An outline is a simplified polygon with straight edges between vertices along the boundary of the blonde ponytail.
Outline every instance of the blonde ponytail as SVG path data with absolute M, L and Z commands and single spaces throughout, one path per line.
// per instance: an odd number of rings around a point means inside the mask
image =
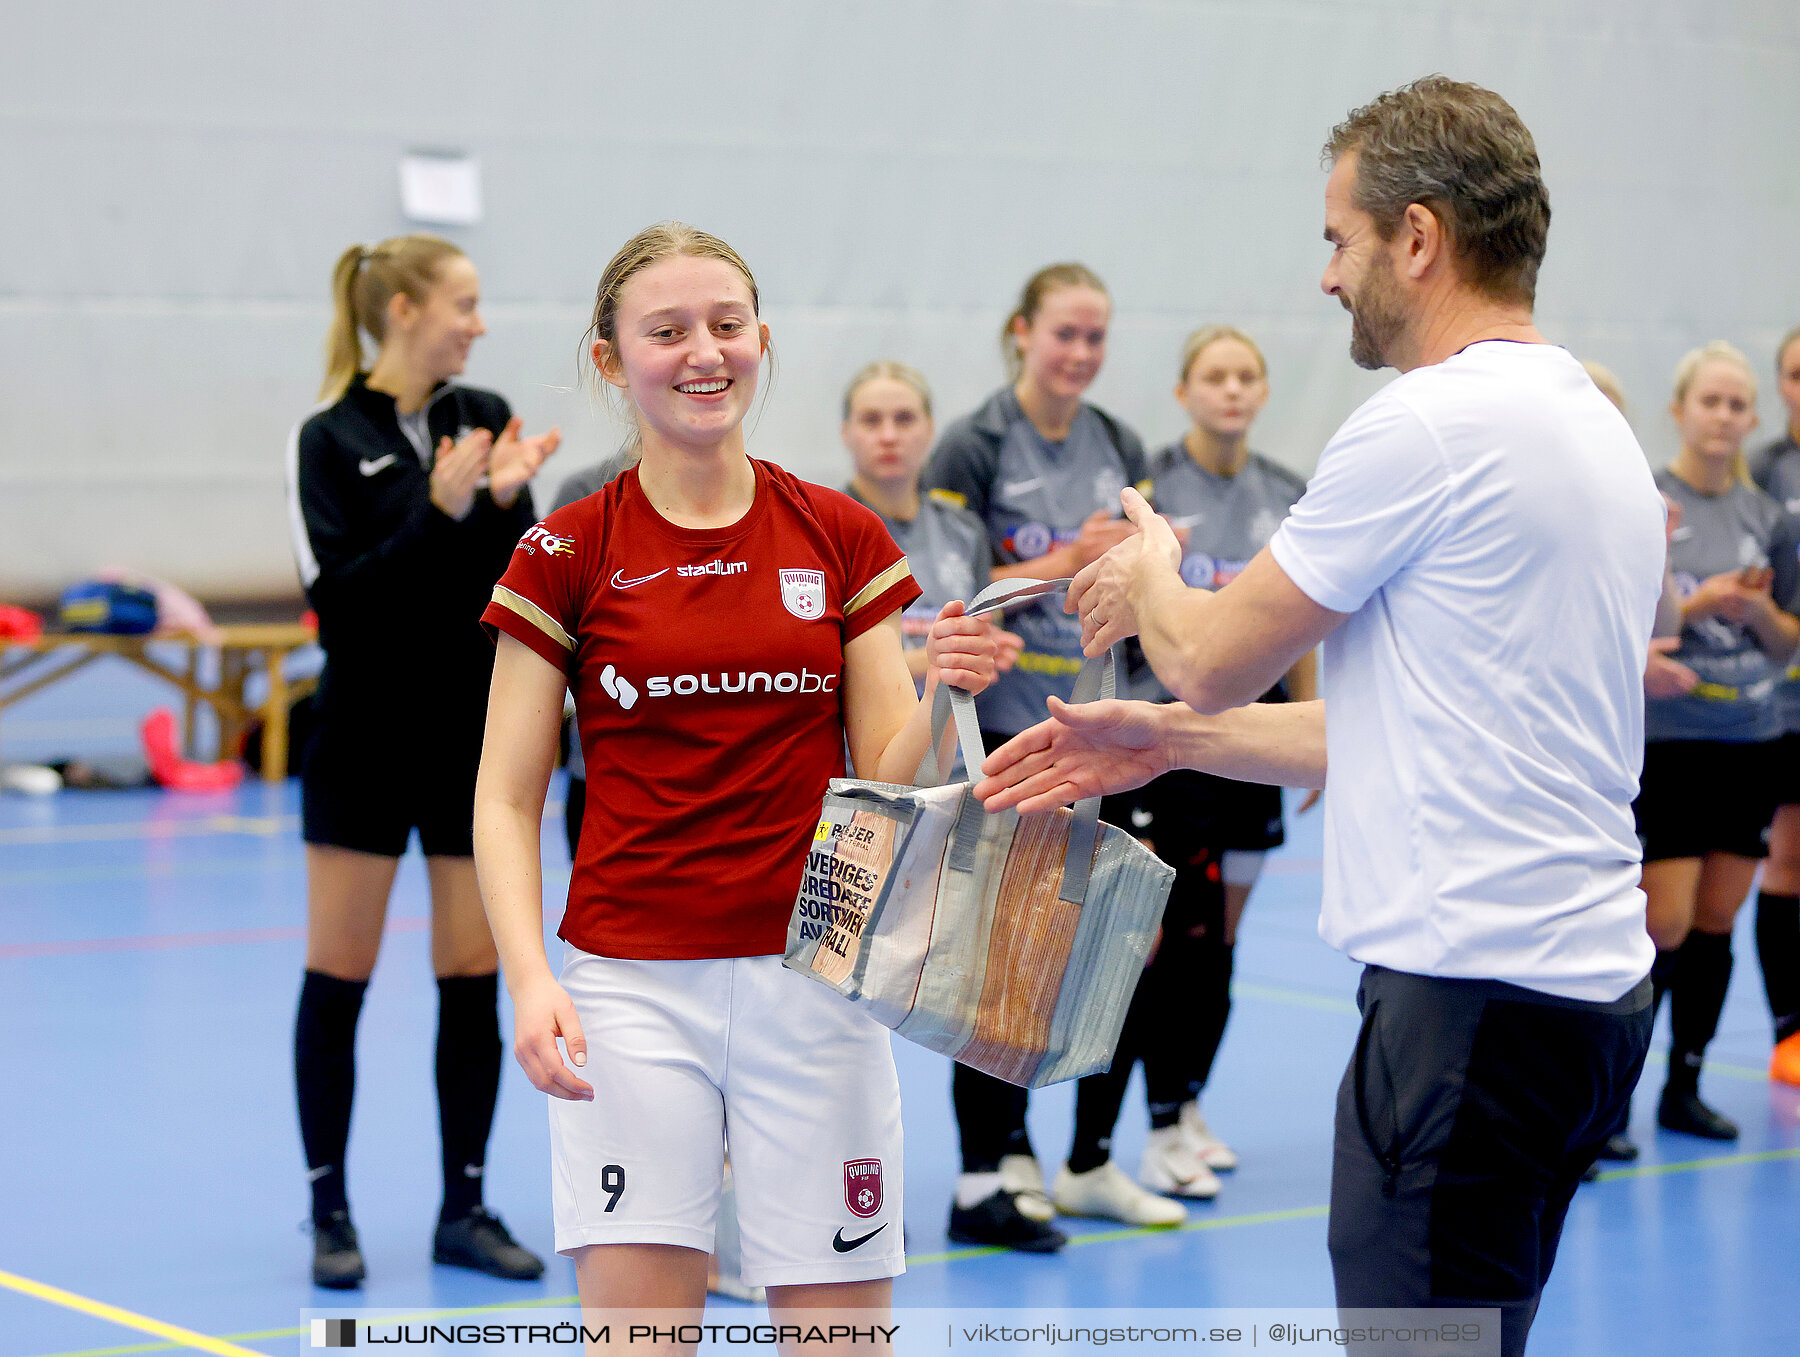
M 422 305 L 445 260 L 464 254 L 456 245 L 431 235 L 417 234 L 388 239 L 371 248 L 353 244 L 339 258 L 333 270 L 331 288 L 333 315 L 326 341 L 326 368 L 319 399 L 334 404 L 363 370 L 360 334 L 366 331 L 378 346 L 384 340 L 388 302 L 399 293 Z

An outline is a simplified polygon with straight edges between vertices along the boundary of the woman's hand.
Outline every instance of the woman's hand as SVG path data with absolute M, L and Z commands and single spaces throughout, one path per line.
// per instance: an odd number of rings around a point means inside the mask
M 559 427 L 532 438 L 521 438 L 522 419 L 514 415 L 494 444 L 489 459 L 490 495 L 503 508 L 510 508 L 522 487 L 532 479 L 545 461 L 558 449 L 561 437 Z
M 998 670 L 997 655 L 1001 647 L 997 638 L 1001 633 L 983 618 L 964 616 L 964 602 L 954 600 L 941 609 L 927 636 L 927 676 L 935 672 L 940 680 L 973 694 L 981 693 L 992 683 Z
M 1680 638 L 1676 636 L 1654 638 L 1650 641 L 1644 679 L 1646 696 L 1655 700 L 1683 696 L 1691 692 L 1699 683 L 1698 675 L 1687 666 L 1672 658 L 1680 646 Z
M 1015 665 L 1023 649 L 1024 642 L 1021 636 L 1001 628 L 990 620 L 983 618 L 995 638 L 995 665 L 997 673 L 1008 673 Z
M 475 429 L 454 444 L 447 436 L 440 440 L 430 477 L 430 497 L 433 504 L 450 518 L 461 522 L 470 512 L 477 487 L 482 476 L 487 473 L 489 453 L 493 445 L 493 436 L 487 429 Z
M 516 1059 L 535 1088 L 554 1097 L 572 1101 L 592 1101 L 594 1088 L 574 1074 L 556 1047 L 560 1036 L 571 1063 L 577 1067 L 585 1066 L 587 1046 L 575 1007 L 565 990 L 546 972 L 541 978 L 528 982 L 512 992 L 515 1031 L 514 1046 Z
M 1719 573 L 1708 578 L 1683 600 L 1683 621 L 1712 617 L 1736 625 L 1746 625 L 1773 603 L 1770 594 L 1773 570 L 1752 568 Z
M 1130 520 L 1116 515 L 1111 510 L 1103 509 L 1090 515 L 1083 523 L 1078 537 L 1070 544 L 1077 572 L 1104 556 L 1114 547 L 1133 535 L 1137 530 Z

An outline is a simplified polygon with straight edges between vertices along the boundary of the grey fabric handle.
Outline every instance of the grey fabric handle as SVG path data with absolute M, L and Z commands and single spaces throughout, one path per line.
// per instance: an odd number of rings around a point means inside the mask
M 938 786 L 947 782 L 950 768 L 938 769 L 938 751 L 953 716 L 963 762 L 973 781 L 985 756 L 974 698 L 964 690 L 940 682 L 933 699 L 930 744 L 916 776 L 915 786 Z M 1098 830 L 1099 796 L 1075 802 L 1059 893 L 1061 899 L 1078 905 L 1085 901 Z M 1044 597 L 1067 588 L 1071 580 L 1046 581 L 1011 579 L 992 583 L 971 602 L 964 615 L 991 611 L 1011 601 Z M 1116 646 L 1099 656 L 1085 659 L 1071 694 L 1070 705 L 1114 698 L 1117 688 Z M 951 871 L 972 872 L 984 812 L 973 796 L 968 796 L 951 835 L 945 863 Z

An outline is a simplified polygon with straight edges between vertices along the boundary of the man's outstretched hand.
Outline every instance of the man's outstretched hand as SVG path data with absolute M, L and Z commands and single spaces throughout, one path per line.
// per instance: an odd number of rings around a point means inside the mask
M 1071 706 L 1054 697 L 1049 699 L 1051 718 L 1014 737 L 982 762 L 983 777 L 973 788 L 989 812 L 1014 807 L 1026 814 L 1140 786 L 1168 770 L 1160 706 L 1146 702 L 1107 700 Z

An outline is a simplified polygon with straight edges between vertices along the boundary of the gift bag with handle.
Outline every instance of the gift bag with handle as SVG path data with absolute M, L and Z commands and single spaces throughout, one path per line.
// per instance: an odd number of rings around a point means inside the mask
M 1098 822 L 1099 798 L 1038 814 L 986 813 L 966 782 L 944 783 L 935 754 L 952 718 L 967 769 L 978 769 L 984 757 L 973 697 L 942 684 L 934 696 L 931 745 L 915 788 L 858 779 L 834 779 L 829 786 L 789 927 L 784 964 L 832 987 L 884 1025 L 919 1044 L 1016 1085 L 1032 1087 L 1088 1075 L 1109 1066 L 1130 1001 L 1159 926 L 1175 872 L 1122 829 Z M 971 615 L 1066 588 L 1068 581 L 1009 580 L 990 585 L 969 608 Z M 1072 697 L 1078 703 L 1114 695 L 1117 660 L 1110 654 L 1085 662 Z

